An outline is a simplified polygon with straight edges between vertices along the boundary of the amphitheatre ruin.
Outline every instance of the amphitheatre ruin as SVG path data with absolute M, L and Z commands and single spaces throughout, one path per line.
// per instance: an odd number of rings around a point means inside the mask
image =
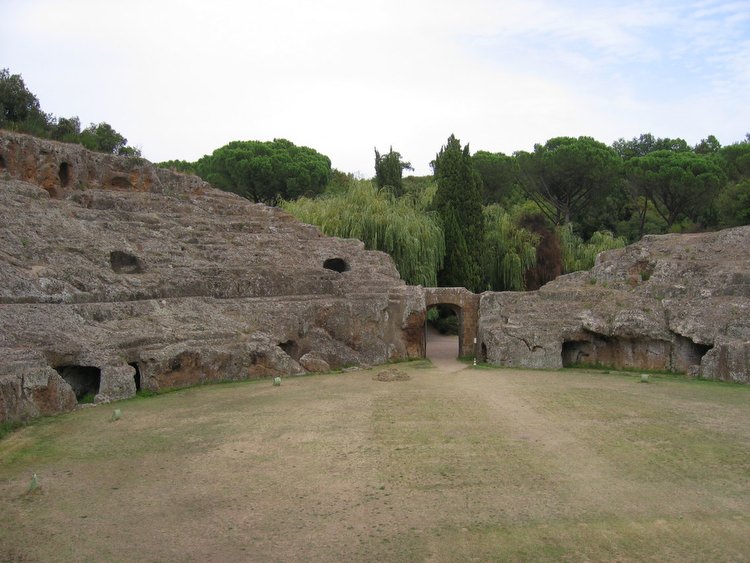
M 647 236 L 634 245 L 600 254 L 594 269 L 563 276 L 536 291 L 473 294 L 462 288 L 428 288 L 405 285 L 388 254 L 366 250 L 361 242 L 328 237 L 284 212 L 214 189 L 197 177 L 157 168 L 143 159 L 93 153 L 79 147 L 4 131 L 0 133 L 0 325 L 0 423 L 73 410 L 86 395 L 101 403 L 131 397 L 139 390 L 160 390 L 208 382 L 321 372 L 348 366 L 367 366 L 426 356 L 425 321 L 428 308 L 445 304 L 457 313 L 460 328 L 459 353 L 499 366 L 552 369 L 580 365 L 672 371 L 709 379 L 750 383 L 750 226 L 702 234 Z

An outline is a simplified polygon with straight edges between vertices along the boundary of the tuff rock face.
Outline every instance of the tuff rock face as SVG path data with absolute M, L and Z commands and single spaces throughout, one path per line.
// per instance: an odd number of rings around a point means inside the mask
M 78 147 L 0 131 L 0 327 L 0 422 L 70 410 L 83 400 L 103 402 L 132 396 L 138 388 L 155 390 L 219 380 L 232 380 L 324 370 L 351 364 L 364 365 L 423 355 L 424 297 L 420 288 L 406 287 L 387 254 L 365 250 L 361 242 L 322 236 L 316 228 L 302 224 L 279 209 L 253 204 L 235 195 L 215 190 L 199 179 L 157 168 L 140 159 L 95 154 Z
M 488 361 L 499 365 L 553 369 L 578 364 L 669 370 L 720 380 L 750 383 L 750 226 L 710 233 L 681 235 L 647 236 L 634 245 L 601 254 L 592 270 L 563 276 L 532 293 L 486 293 L 481 297 L 479 329 L 481 345 Z

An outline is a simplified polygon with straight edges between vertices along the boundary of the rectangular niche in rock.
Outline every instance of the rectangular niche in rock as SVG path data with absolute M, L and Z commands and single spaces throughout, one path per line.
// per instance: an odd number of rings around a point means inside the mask
M 101 377 L 101 372 L 100 368 L 92 366 L 85 366 L 72 365 L 68 366 L 61 366 L 55 368 L 62 378 L 70 385 L 74 392 L 79 403 L 89 403 L 93 402 L 95 395 L 99 393 Z

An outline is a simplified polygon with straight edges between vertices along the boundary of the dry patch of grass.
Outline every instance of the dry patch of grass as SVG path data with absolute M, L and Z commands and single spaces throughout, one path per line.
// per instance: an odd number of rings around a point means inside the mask
M 210 386 L 83 410 L 41 421 L 0 440 L 0 560 L 110 560 L 114 561 L 299 560 L 658 560 L 689 561 L 750 559 L 750 387 L 657 378 L 642 386 L 635 375 L 474 369 L 453 373 L 402 363 L 397 368 L 411 379 L 388 385 L 372 379 L 383 369 L 286 379 L 279 388 L 266 381 Z M 29 495 L 31 474 L 36 473 L 41 488 Z M 122 410 L 122 419 L 109 422 L 114 407 Z

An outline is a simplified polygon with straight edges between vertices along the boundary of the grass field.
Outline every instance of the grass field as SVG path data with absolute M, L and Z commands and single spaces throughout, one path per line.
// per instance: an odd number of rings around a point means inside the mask
M 638 375 L 565 370 L 561 372 L 467 369 L 451 373 L 423 362 L 394 366 L 411 376 L 410 381 L 373 381 L 379 369 L 285 379 L 279 388 L 266 381 L 209 386 L 90 408 L 43 420 L 0 440 L 0 561 L 348 561 L 529 561 L 750 561 L 750 387 L 656 376 L 643 385 Z M 109 422 L 113 407 L 122 410 L 121 420 Z M 33 473 L 38 475 L 39 489 L 28 491 Z

